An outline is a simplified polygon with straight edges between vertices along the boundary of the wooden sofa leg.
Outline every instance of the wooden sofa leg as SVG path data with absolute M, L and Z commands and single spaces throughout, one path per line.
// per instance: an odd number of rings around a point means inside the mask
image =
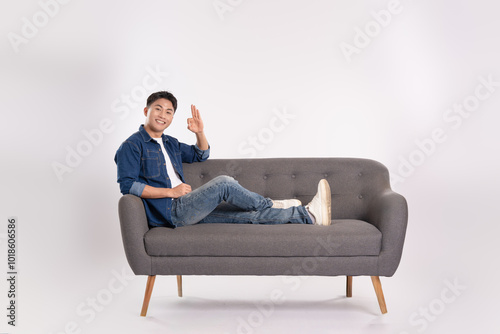
M 182 297 L 182 275 L 177 275 L 177 279 L 178 295 L 180 297 Z
M 141 316 L 145 317 L 147 312 L 149 303 L 151 296 L 155 280 L 156 275 L 151 275 L 149 276 L 148 276 L 146 288 L 145 295 L 142 308 L 141 315 Z
M 351 276 L 347 276 L 346 289 L 346 297 L 352 297 L 352 281 L 353 277 Z
M 378 301 L 380 309 L 382 313 L 383 314 L 387 313 L 387 310 L 385 301 L 381 284 L 379 276 L 371 276 L 372 281 L 375 291 Z

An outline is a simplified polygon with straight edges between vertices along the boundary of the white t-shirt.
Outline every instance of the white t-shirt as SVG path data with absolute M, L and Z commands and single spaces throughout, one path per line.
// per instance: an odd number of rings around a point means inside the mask
M 170 179 L 171 183 L 171 187 L 173 188 L 181 184 L 182 184 L 182 182 L 174 168 L 169 157 L 168 153 L 167 153 L 162 141 L 162 138 L 152 138 L 155 140 L 160 144 L 163 154 L 165 158 L 166 164 L 167 173 Z

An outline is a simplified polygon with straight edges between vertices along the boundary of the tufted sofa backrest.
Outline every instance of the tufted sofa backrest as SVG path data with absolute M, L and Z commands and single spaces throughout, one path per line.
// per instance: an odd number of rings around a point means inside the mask
M 371 200 L 378 194 L 390 188 L 388 169 L 380 163 L 369 159 L 349 158 L 267 158 L 265 159 L 213 159 L 200 163 L 184 164 L 184 172 L 186 181 L 194 189 L 198 187 L 219 175 L 228 175 L 233 177 L 243 186 L 250 190 L 272 199 L 298 198 L 305 205 L 312 199 L 317 190 L 317 185 L 320 179 L 324 178 L 328 180 L 332 193 L 332 219 L 357 219 L 366 220 L 366 213 Z

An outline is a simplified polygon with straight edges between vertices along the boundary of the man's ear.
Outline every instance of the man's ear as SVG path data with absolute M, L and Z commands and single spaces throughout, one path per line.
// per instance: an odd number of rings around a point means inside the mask
M 148 109 L 146 106 L 144 109 L 144 114 L 147 118 Z

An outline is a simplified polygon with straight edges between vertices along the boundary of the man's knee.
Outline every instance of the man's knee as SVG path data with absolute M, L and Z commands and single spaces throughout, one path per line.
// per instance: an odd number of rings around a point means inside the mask
M 237 182 L 233 177 L 225 175 L 221 175 L 214 178 L 213 181 L 217 183 L 232 183 Z

